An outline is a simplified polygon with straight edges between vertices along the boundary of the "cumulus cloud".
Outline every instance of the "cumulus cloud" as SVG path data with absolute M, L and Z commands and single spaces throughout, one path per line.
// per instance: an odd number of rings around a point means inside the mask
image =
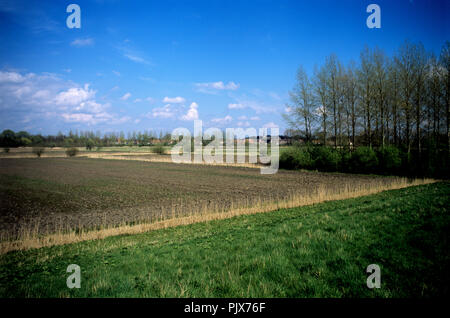
M 24 74 L 16 72 L 4 72 L 0 71 L 0 96 L 2 96 L 0 103 L 0 117 L 4 122 L 8 120 L 8 124 L 14 124 L 9 121 L 23 122 L 25 119 L 29 122 L 34 120 L 51 119 L 61 119 L 67 122 L 82 123 L 91 125 L 103 122 L 114 123 L 123 122 L 129 120 L 127 117 L 120 117 L 108 111 L 110 104 L 96 101 L 96 91 L 90 88 L 88 84 L 81 86 L 73 82 L 64 80 L 53 74 L 48 73 L 44 73 L 37 75 L 32 73 Z
M 188 121 L 195 120 L 199 118 L 198 113 L 198 104 L 194 102 L 190 104 L 190 106 L 187 113 L 180 118 L 183 120 Z
M 177 96 L 179 97 L 169 98 L 171 97 L 164 97 L 163 101 L 164 103 L 175 104 L 180 104 L 185 102 L 185 98 L 181 97 Z
M 95 91 L 89 89 L 89 85 L 85 83 L 84 88 L 71 88 L 66 91 L 60 92 L 55 98 L 55 102 L 57 105 L 74 106 L 79 104 L 94 97 L 96 93 Z
M 21 74 L 14 72 L 1 72 L 0 70 L 0 83 L 20 83 L 24 81 L 28 78 L 34 77 L 35 74 L 31 73 L 27 74 L 24 76 L 21 75 Z

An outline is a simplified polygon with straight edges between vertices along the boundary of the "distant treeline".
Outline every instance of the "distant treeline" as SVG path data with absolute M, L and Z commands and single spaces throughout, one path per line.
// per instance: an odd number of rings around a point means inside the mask
M 0 147 L 9 148 L 28 146 L 57 147 L 85 147 L 89 149 L 95 147 L 120 146 L 149 146 L 155 144 L 160 144 L 169 145 L 171 142 L 171 135 L 167 133 L 165 134 L 161 132 L 158 134 L 152 131 L 140 132 L 130 132 L 125 136 L 125 132 L 116 133 L 112 132 L 103 134 L 99 132 L 95 133 L 91 131 L 74 132 L 70 131 L 67 135 L 60 133 L 53 135 L 43 136 L 39 134 L 33 135 L 25 131 L 15 132 L 11 130 L 4 130 L 0 135 Z
M 287 134 L 307 142 L 330 146 L 342 153 L 344 148 L 352 152 L 362 146 L 368 147 L 373 154 L 378 153 L 378 160 L 387 146 L 402 158 L 402 173 L 440 176 L 440 172 L 448 171 L 450 139 L 450 115 L 449 111 L 450 97 L 450 41 L 444 44 L 438 57 L 426 51 L 423 45 L 405 41 L 391 58 L 378 48 L 372 49 L 367 47 L 362 51 L 358 62 L 350 61 L 346 66 L 333 54 L 327 57 L 324 64 L 315 68 L 314 73 L 310 78 L 301 66 L 297 73 L 297 81 L 290 95 L 291 103 L 287 105 L 287 112 L 284 117 L 290 127 Z M 344 160 L 345 170 L 358 169 L 347 165 L 357 164 L 352 161 L 348 162 Z

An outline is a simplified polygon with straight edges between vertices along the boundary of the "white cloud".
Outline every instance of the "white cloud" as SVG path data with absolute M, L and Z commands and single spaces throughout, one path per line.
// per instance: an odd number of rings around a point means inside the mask
M 90 90 L 88 84 L 85 84 L 84 88 L 71 88 L 66 91 L 60 92 L 55 98 L 55 102 L 57 105 L 68 106 L 66 105 L 72 106 L 77 105 L 81 103 L 94 97 L 96 93 L 94 90 Z
M 316 108 L 314 112 L 318 115 L 321 116 L 327 113 L 327 109 L 322 106 L 320 106 Z
M 139 56 L 131 54 L 124 54 L 125 57 L 134 62 L 143 64 L 150 65 L 151 63 L 143 58 Z
M 106 121 L 111 119 L 111 115 L 104 113 L 105 114 L 100 114 L 78 113 L 63 113 L 62 116 L 67 122 L 76 122 L 88 124 L 95 124 L 97 123 Z
M 79 38 L 71 42 L 72 47 L 73 46 L 80 47 L 86 46 L 90 46 L 94 44 L 94 40 L 91 38 L 87 38 L 83 39 Z
M 190 106 L 188 111 L 186 115 L 182 116 L 181 119 L 187 121 L 195 120 L 199 118 L 198 113 L 198 104 L 194 102 L 190 104 Z
M 0 122 L 11 124 L 23 122 L 25 120 L 31 124 L 35 121 L 62 119 L 67 122 L 86 124 L 91 125 L 103 122 L 107 122 L 112 124 L 126 121 L 129 119 L 125 117 L 119 118 L 117 115 L 108 111 L 110 103 L 100 103 L 95 99 L 96 91 L 90 88 L 88 84 L 81 86 L 71 81 L 67 81 L 53 74 L 47 73 L 43 73 L 38 75 L 31 73 L 25 74 L 21 74 L 17 72 L 0 72 L 0 95 L 2 98 L 0 101 Z
M 137 98 L 132 102 L 137 103 L 142 102 L 142 99 L 138 98 Z
M 126 116 L 118 118 L 108 113 L 103 112 L 95 114 L 87 113 L 63 113 L 61 116 L 68 122 L 82 123 L 90 125 L 93 125 L 104 122 L 108 122 L 114 124 L 120 124 L 128 121 L 132 118 Z
M 178 104 L 186 102 L 184 101 L 186 100 L 182 97 L 178 97 L 180 96 L 172 98 L 168 97 L 164 97 L 163 102 L 165 103 Z
M 81 103 L 73 109 L 76 111 L 81 111 L 93 113 L 98 114 L 98 113 L 102 113 L 105 109 L 109 107 L 111 105 L 108 103 L 104 104 L 100 104 L 96 102 L 94 100 L 90 100 Z
M 7 82 L 14 83 L 18 83 L 22 82 L 26 80 L 26 77 L 32 77 L 35 75 L 32 73 L 30 73 L 25 76 L 25 77 L 18 73 L 14 72 L 4 72 L 0 71 L 0 83 L 4 83 L 2 82 L 9 83 Z
M 149 77 L 140 76 L 139 79 L 145 81 L 151 82 L 153 83 L 157 81 L 153 78 Z
M 228 106 L 229 109 L 242 109 L 246 108 L 246 106 L 242 104 L 238 103 L 230 103 Z
M 214 93 L 217 91 L 227 90 L 231 90 L 233 91 L 238 89 L 240 85 L 235 83 L 231 81 L 226 84 L 223 83 L 225 82 L 219 81 L 218 82 L 198 83 L 194 84 L 199 92 L 210 93 Z
M 211 122 L 221 124 L 225 124 L 231 122 L 233 118 L 230 116 L 228 115 L 222 118 L 213 118 L 211 121 Z
M 269 92 L 268 95 L 272 98 L 276 100 L 281 100 L 281 97 L 275 92 Z
M 51 95 L 50 91 L 48 90 L 42 89 L 44 90 L 39 90 L 35 93 L 33 94 L 32 98 L 37 99 L 48 99 Z
M 251 124 L 247 121 L 243 122 L 238 122 L 237 125 L 239 127 L 249 127 L 250 125 Z
M 146 116 L 150 118 L 173 118 L 175 115 L 175 111 L 173 110 L 172 109 L 170 104 L 168 104 L 164 106 L 159 108 L 155 108 L 149 113 Z
M 250 117 L 250 118 L 245 115 L 241 115 L 243 116 L 239 116 L 237 119 L 240 121 L 245 121 L 249 120 L 254 121 L 260 120 L 260 117 L 256 116 L 254 116 Z
M 145 56 L 143 53 L 138 50 L 132 47 L 131 41 L 124 41 L 117 47 L 116 47 L 120 52 L 123 57 L 133 62 L 146 65 L 153 65 Z
M 256 101 L 252 100 L 236 99 L 238 103 L 230 103 L 228 106 L 229 109 L 250 109 L 254 110 L 257 114 L 266 113 L 276 113 L 276 107 L 271 106 L 267 106 Z
M 121 73 L 117 71 L 113 70 L 112 69 L 112 73 L 119 77 L 121 76 Z
M 125 100 L 129 99 L 130 96 L 131 98 L 131 93 L 128 92 L 122 96 L 121 99 L 122 100 L 127 101 Z
M 266 123 L 264 126 L 263 124 L 263 128 L 278 128 L 279 126 L 273 122 L 268 122 L 270 123 Z

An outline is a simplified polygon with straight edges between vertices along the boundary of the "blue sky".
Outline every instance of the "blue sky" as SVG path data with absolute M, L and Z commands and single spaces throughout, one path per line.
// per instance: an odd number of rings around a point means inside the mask
M 426 49 L 437 54 L 450 33 L 449 1 L 398 0 L 394 1 L 299 1 L 232 1 L 130 1 L 109 0 L 87 1 L 8 1 L 0 0 L 0 129 L 26 130 L 35 133 L 54 134 L 71 130 L 116 131 L 171 130 L 177 127 L 193 128 L 192 119 L 203 119 L 204 126 L 225 127 L 268 127 L 276 125 L 283 131 L 286 125 L 281 116 L 288 101 L 288 91 L 294 86 L 296 69 L 301 65 L 311 73 L 315 65 L 321 65 L 327 55 L 335 52 L 344 64 L 353 59 L 357 61 L 363 45 L 378 46 L 391 56 L 404 40 L 421 41 Z M 69 29 L 66 25 L 66 8 L 72 2 L 81 7 L 81 29 Z M 381 6 L 381 29 L 368 29 L 366 8 L 371 2 Z

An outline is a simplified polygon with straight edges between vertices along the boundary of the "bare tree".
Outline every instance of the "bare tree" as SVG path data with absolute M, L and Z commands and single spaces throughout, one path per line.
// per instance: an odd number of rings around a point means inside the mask
M 446 122 L 447 150 L 450 154 L 450 128 L 449 130 L 450 122 L 450 115 L 449 111 L 450 97 L 450 41 L 446 41 L 442 48 L 440 58 L 440 63 L 443 69 L 444 79 L 444 86 L 443 84 L 444 90 L 444 98 L 445 112 Z
M 405 136 L 408 152 L 410 154 L 411 146 L 411 140 L 410 136 L 411 128 L 411 109 L 414 86 L 414 47 L 410 43 L 406 41 L 400 48 L 398 54 L 395 59 L 398 68 L 400 84 L 401 98 L 400 106 L 403 112 L 405 120 Z
M 317 67 L 315 70 L 314 83 L 314 87 L 319 103 L 319 105 L 316 110 L 317 115 L 321 117 L 320 118 L 322 128 L 323 140 L 323 144 L 326 145 L 327 137 L 328 108 L 328 101 L 327 82 L 327 78 L 326 69 L 322 66 L 318 71 Z
M 336 55 L 333 54 L 326 58 L 325 66 L 327 74 L 326 81 L 329 94 L 331 111 L 333 123 L 334 137 L 334 145 L 336 149 L 337 147 L 338 138 L 339 116 L 340 90 L 339 86 L 340 68 L 340 64 Z
M 361 62 L 360 68 L 358 72 L 359 94 L 361 99 L 364 119 L 364 130 L 367 137 L 367 142 L 370 147 L 372 146 L 372 106 L 374 102 L 374 87 L 373 83 L 374 73 L 373 56 L 368 47 L 366 46 L 362 52 L 360 56 Z
M 373 53 L 374 67 L 374 94 L 376 103 L 377 121 L 376 127 L 378 132 L 378 128 L 380 125 L 381 143 L 383 148 L 385 144 L 385 137 L 387 121 L 386 120 L 386 106 L 387 100 L 388 72 L 387 74 L 388 66 L 388 59 L 382 50 L 376 48 Z
M 387 111 L 390 116 L 392 120 L 392 132 L 393 142 L 397 147 L 399 144 L 399 132 L 400 128 L 399 107 L 400 96 L 399 93 L 400 86 L 399 79 L 399 74 L 397 66 L 394 62 L 389 64 L 388 79 L 388 97 L 389 101 L 387 104 Z
M 416 139 L 417 148 L 419 153 L 419 161 L 420 161 L 422 149 L 421 144 L 421 126 L 422 122 L 423 106 L 425 91 L 425 80 L 427 64 L 427 55 L 423 46 L 420 42 L 419 44 L 413 45 L 414 79 L 414 90 L 413 92 L 415 108 Z
M 356 127 L 357 113 L 356 107 L 357 105 L 357 90 L 356 67 L 355 62 L 351 61 L 346 69 L 345 73 L 344 82 L 345 110 L 347 118 L 347 123 L 348 137 L 349 141 L 351 140 L 353 147 L 355 144 Z
M 435 55 L 431 54 L 428 64 L 427 78 L 426 83 L 427 99 L 426 118 L 427 116 L 427 129 L 428 137 L 432 136 L 433 140 L 436 142 L 438 141 L 438 137 L 440 130 L 440 120 L 442 113 L 441 102 L 443 97 L 442 93 L 444 89 L 443 84 L 444 75 L 445 71 L 444 71 Z
M 290 97 L 292 104 L 288 104 L 289 110 L 289 114 L 283 114 L 284 119 L 286 120 L 291 127 L 300 130 L 302 129 L 298 126 L 304 126 L 304 133 L 306 141 L 311 141 L 312 137 L 312 125 L 315 115 L 314 111 L 315 109 L 315 97 L 314 97 L 312 84 L 303 68 L 301 66 L 297 72 L 297 82 L 292 91 L 289 92 Z

